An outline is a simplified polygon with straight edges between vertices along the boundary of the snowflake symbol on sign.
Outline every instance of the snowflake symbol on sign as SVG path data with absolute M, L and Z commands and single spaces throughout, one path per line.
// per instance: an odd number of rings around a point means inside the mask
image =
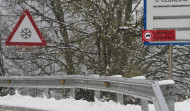
M 30 29 L 28 28 L 23 28 L 20 33 L 21 37 L 24 39 L 29 39 L 31 37 L 32 33 Z

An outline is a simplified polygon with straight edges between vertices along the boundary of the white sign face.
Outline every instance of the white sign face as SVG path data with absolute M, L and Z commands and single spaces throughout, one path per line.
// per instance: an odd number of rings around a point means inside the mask
M 144 0 L 144 6 L 145 4 L 144 11 L 145 11 L 144 14 L 145 15 L 144 26 L 145 30 L 176 30 L 176 41 L 171 41 L 171 43 L 173 43 L 177 45 L 185 45 L 180 43 L 190 44 L 190 0 Z M 170 43 L 170 41 L 166 42 L 161 42 L 164 43 Z M 178 43 L 180 44 L 177 44 Z
M 12 38 L 10 42 L 30 42 L 34 43 L 32 42 L 38 43 L 42 43 L 42 42 L 39 37 L 37 33 L 29 19 L 28 16 L 25 16 L 25 17 L 17 30 Z

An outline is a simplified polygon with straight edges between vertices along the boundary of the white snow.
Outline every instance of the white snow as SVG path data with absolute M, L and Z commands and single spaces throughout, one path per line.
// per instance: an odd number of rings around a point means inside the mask
M 174 84 L 176 83 L 172 80 L 163 80 L 158 82 L 160 86 L 161 85 Z
M 140 111 L 141 109 L 141 107 L 140 106 L 130 105 L 121 105 L 118 103 L 114 103 L 113 101 L 107 102 L 103 102 L 96 100 L 94 101 L 96 102 L 89 102 L 82 100 L 75 100 L 71 98 L 66 99 L 62 100 L 56 100 L 52 98 L 51 99 L 43 98 L 35 98 L 28 96 L 22 96 L 17 93 L 15 94 L 17 95 L 10 96 L 0 97 L 0 105 L 10 106 L 19 107 L 23 107 L 37 109 L 55 111 L 93 111 Z M 150 110 L 153 111 L 155 110 Z
M 99 75 L 91 75 L 89 76 L 100 77 L 100 75 Z
M 28 108 L 45 110 L 52 111 L 141 111 L 141 107 L 138 105 L 122 105 L 118 103 L 113 102 L 113 101 L 106 102 L 102 102 L 97 100 L 94 101 L 96 102 L 89 102 L 82 100 L 75 100 L 71 98 L 66 99 L 62 100 L 56 100 L 52 98 L 51 99 L 43 98 L 35 98 L 28 96 L 23 96 L 19 95 L 16 91 L 16 94 L 12 96 L 8 96 L 0 97 L 0 105 L 10 106 L 17 107 L 23 107 Z M 190 111 L 190 100 L 187 100 L 183 102 L 177 102 L 175 105 L 175 111 Z M 150 104 L 149 103 L 149 107 L 150 111 L 155 111 L 154 105 Z
M 125 30 L 129 29 L 129 27 L 125 26 L 123 26 L 118 28 Z
M 122 75 L 113 75 L 110 77 L 122 77 Z
M 175 111 L 190 111 L 190 99 L 182 102 L 179 102 L 175 103 Z
M 144 76 L 137 76 L 135 77 L 130 78 L 132 79 L 146 79 L 146 77 Z
M 174 84 L 176 83 L 172 80 L 161 80 L 163 81 L 158 81 L 159 85 L 165 85 L 170 84 Z M 146 79 L 146 77 L 144 76 L 137 76 L 135 77 L 130 78 L 132 79 Z

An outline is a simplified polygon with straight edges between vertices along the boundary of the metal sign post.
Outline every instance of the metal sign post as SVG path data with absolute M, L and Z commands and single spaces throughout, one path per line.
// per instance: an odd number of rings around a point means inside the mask
M 17 46 L 16 49 L 21 52 L 24 51 L 24 76 L 28 76 L 28 52 L 34 51 L 35 50 L 35 46 L 46 46 L 46 42 L 40 31 L 37 26 L 29 11 L 27 10 L 25 10 L 20 18 L 17 23 L 13 30 L 7 39 L 5 43 L 7 45 L 13 46 Z M 25 88 L 24 91 L 24 95 L 27 95 L 29 91 L 30 90 Z
M 24 76 L 28 76 L 28 52 L 25 52 L 24 55 Z
M 35 51 L 35 47 L 33 46 L 17 46 L 16 49 L 18 52 L 24 52 L 24 76 L 29 76 L 28 67 L 28 53 L 30 52 L 34 52 Z M 24 88 L 24 90 L 23 94 L 25 95 L 29 95 L 29 88 Z
M 24 76 L 28 76 L 28 52 L 25 52 L 24 55 Z M 29 88 L 24 88 L 24 93 L 22 94 L 27 95 L 29 94 Z
M 173 77 L 173 70 L 172 72 L 173 67 L 172 62 L 173 64 L 173 46 L 171 44 L 169 47 L 169 75 L 168 79 L 171 79 L 172 81 Z

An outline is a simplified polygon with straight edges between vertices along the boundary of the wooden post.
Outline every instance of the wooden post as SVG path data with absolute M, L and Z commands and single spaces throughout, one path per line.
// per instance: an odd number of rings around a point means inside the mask
M 171 44 L 169 47 L 169 75 L 168 79 L 172 79 L 171 80 L 173 79 L 173 73 L 172 75 L 173 72 L 172 71 L 173 67 L 172 69 L 173 57 L 173 46 Z

